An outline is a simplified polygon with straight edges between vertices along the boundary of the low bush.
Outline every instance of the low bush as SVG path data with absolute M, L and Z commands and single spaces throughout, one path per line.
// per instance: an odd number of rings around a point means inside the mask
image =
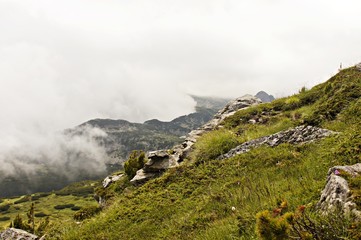
M 75 207 L 71 207 L 71 210 L 76 211 L 80 210 L 82 208 L 78 206 L 73 206 Z
M 65 204 L 63 205 L 58 205 L 54 206 L 54 209 L 61 210 L 68 208 L 71 208 L 75 206 L 74 204 Z
M 10 206 L 11 205 L 8 204 L 0 206 L 0 212 L 5 212 L 9 210 Z
M 141 151 L 136 150 L 132 151 L 128 159 L 124 164 L 124 170 L 129 179 L 131 179 L 135 176 L 137 171 L 142 168 L 143 168 L 146 161 L 145 153 L 142 151 Z
M 84 208 L 83 209 L 79 211 L 74 214 L 74 219 L 78 221 L 82 221 L 86 219 L 90 218 L 97 214 L 101 211 L 101 208 L 97 206 L 92 206 Z
M 42 218 L 43 217 L 47 217 L 48 215 L 42 212 L 38 212 L 40 213 L 35 213 L 34 216 L 37 217 Z
M 0 217 L 0 221 L 7 221 L 11 219 L 10 217 L 6 216 L 2 217 Z
M 20 199 L 14 202 L 14 204 L 18 204 L 31 201 L 31 196 L 25 196 Z

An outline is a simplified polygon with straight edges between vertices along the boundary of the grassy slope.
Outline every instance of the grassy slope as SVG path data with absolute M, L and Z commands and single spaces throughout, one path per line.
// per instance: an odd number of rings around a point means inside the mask
M 239 112 L 224 123 L 225 130 L 212 132 L 202 137 L 196 145 L 192 158 L 186 164 L 166 172 L 162 177 L 153 180 L 138 188 L 128 188 L 114 199 L 114 203 L 97 216 L 78 225 L 69 222 L 55 226 L 49 237 L 55 239 L 257 239 L 254 228 L 256 212 L 275 207 L 279 199 L 287 199 L 291 210 L 302 204 L 306 204 L 311 209 L 320 197 L 320 192 L 324 186 L 326 174 L 330 166 L 360 162 L 360 116 L 361 72 L 351 68 L 342 71 L 327 82 L 288 98 L 279 99 L 269 104 L 264 104 Z M 212 160 L 218 154 L 225 152 L 234 145 L 234 140 L 241 142 L 274 133 L 303 123 L 318 125 L 343 133 L 317 142 L 297 146 L 284 144 L 274 148 L 262 147 L 223 161 Z M 248 125 L 248 119 L 261 115 L 264 120 L 262 124 Z M 226 144 L 216 144 L 222 142 Z
M 70 208 L 70 207 L 62 209 L 56 209 L 53 207 L 60 205 L 73 204 L 78 207 L 83 208 L 99 205 L 94 200 L 92 192 L 95 185 L 98 184 L 93 181 L 85 181 L 70 185 L 64 189 L 51 193 L 40 193 L 11 198 L 12 199 L 2 199 L 0 206 L 10 205 L 9 209 L 0 213 L 0 229 L 7 228 L 18 213 L 23 220 L 27 220 L 26 214 L 29 210 L 32 203 L 35 203 L 35 214 L 42 213 L 49 216 L 49 220 L 54 223 L 57 222 L 63 222 L 68 221 L 72 222 L 75 211 Z M 45 219 L 45 215 L 41 217 L 35 217 L 36 223 L 39 223 Z M 18 201 L 23 200 L 25 201 Z

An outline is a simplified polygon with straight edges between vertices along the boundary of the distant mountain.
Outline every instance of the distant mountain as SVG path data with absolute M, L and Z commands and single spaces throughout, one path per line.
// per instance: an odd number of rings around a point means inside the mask
M 261 102 L 271 102 L 276 99 L 274 97 L 273 95 L 269 95 L 269 94 L 263 91 L 258 92 L 255 96 L 256 97 L 257 97 L 263 101 Z
M 215 113 L 226 105 L 229 99 L 209 97 L 202 97 L 190 95 L 196 102 L 195 112 L 190 114 L 178 117 L 171 121 L 166 122 L 155 119 L 146 121 L 142 124 L 129 122 L 125 120 L 99 119 L 94 119 L 86 122 L 72 129 L 65 130 L 67 134 L 81 134 L 85 126 L 96 127 L 107 133 L 107 137 L 98 139 L 100 144 L 104 146 L 110 158 L 109 165 L 122 164 L 132 150 L 142 150 L 147 151 L 159 149 L 167 149 L 177 144 L 181 143 L 183 138 L 191 131 L 201 126 L 207 122 L 213 117 Z

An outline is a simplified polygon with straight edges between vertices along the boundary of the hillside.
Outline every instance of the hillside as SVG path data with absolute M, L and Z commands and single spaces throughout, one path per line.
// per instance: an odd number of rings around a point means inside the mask
M 99 119 L 93 119 L 74 128 L 65 130 L 65 137 L 67 141 L 74 140 L 76 142 L 79 137 L 95 142 L 93 147 L 98 147 L 105 155 L 104 159 L 98 159 L 100 167 L 104 167 L 96 171 L 92 168 L 86 166 L 95 160 L 92 155 L 75 148 L 62 149 L 62 159 L 57 160 L 63 162 L 68 162 L 62 166 L 55 167 L 47 165 L 48 162 L 54 164 L 54 159 L 48 158 L 43 154 L 39 155 L 44 161 L 25 155 L 19 157 L 22 162 L 26 162 L 35 163 L 37 170 L 32 174 L 27 172 L 21 168 L 15 174 L 11 175 L 4 173 L 4 175 L 0 174 L 0 198 L 29 194 L 37 192 L 46 192 L 60 189 L 71 183 L 84 180 L 97 179 L 104 177 L 111 172 L 121 169 L 124 161 L 132 150 L 136 150 L 141 149 L 146 151 L 158 149 L 167 149 L 184 140 L 181 137 L 210 120 L 215 113 L 227 103 L 227 99 L 207 97 L 199 97 L 193 96 L 196 102 L 195 112 L 190 114 L 178 117 L 171 121 L 167 122 L 163 122 L 155 119 L 147 121 L 143 124 L 139 123 L 132 123 L 125 120 Z M 94 137 L 89 135 L 89 130 L 95 127 L 105 132 L 103 136 Z
M 359 239 L 360 225 L 352 218 L 345 217 L 341 214 L 331 214 L 326 217 L 321 217 L 316 206 L 325 183 L 326 176 L 329 168 L 338 165 L 348 165 L 360 162 L 361 136 L 360 118 L 361 114 L 361 71 L 356 66 L 342 71 L 326 82 L 309 90 L 301 89 L 299 94 L 276 100 L 271 103 L 262 104 L 239 111 L 225 120 L 219 129 L 203 134 L 195 144 L 189 157 L 178 167 L 169 169 L 162 176 L 149 181 L 140 187 L 131 186 L 122 181 L 114 183 L 111 190 L 113 198 L 110 204 L 98 215 L 79 225 L 70 220 L 59 225 L 55 224 L 49 235 L 49 239 L 257 239 L 267 232 L 271 234 L 267 239 L 287 239 L 291 237 L 301 239 Z M 308 141 L 302 144 L 292 143 L 282 143 L 271 147 L 264 144 L 244 153 L 220 160 L 215 159 L 240 144 L 302 125 L 316 126 L 336 132 L 322 139 Z M 351 186 L 357 186 L 351 198 L 358 204 L 356 208 L 361 209 L 358 192 L 360 184 L 356 182 Z M 277 234 L 287 234 L 277 238 L 271 233 L 272 229 L 284 229 Z M 268 222 L 271 226 L 271 230 L 266 227 Z M 289 223 L 284 222 L 287 216 Z M 273 211 L 273 216 L 267 210 Z M 287 214 L 281 215 L 287 209 Z

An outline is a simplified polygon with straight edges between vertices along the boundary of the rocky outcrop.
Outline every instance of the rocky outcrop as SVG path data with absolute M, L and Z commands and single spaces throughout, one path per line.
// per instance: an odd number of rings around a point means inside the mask
M 130 181 L 134 184 L 138 184 L 143 183 L 149 179 L 154 177 L 158 175 L 162 172 L 169 168 L 175 167 L 179 165 L 188 155 L 192 148 L 192 147 L 199 137 L 206 132 L 216 129 L 224 119 L 232 115 L 241 109 L 246 108 L 258 104 L 262 102 L 261 100 L 251 95 L 245 95 L 230 102 L 213 117 L 213 119 L 199 128 L 190 132 L 183 143 L 174 147 L 169 151 L 161 150 L 148 153 L 148 157 L 149 161 L 145 165 L 143 169 L 137 171 L 136 176 Z
M 336 166 L 329 169 L 328 173 L 327 182 L 325 187 L 321 194 L 321 197 L 318 203 L 318 207 L 322 212 L 327 213 L 336 210 L 340 210 L 346 215 L 352 214 L 356 216 L 361 220 L 361 212 L 356 209 L 356 205 L 353 201 L 352 194 L 347 181 L 343 175 L 347 174 L 351 177 L 357 176 L 361 174 L 361 163 L 349 166 Z
M 139 184 L 143 183 L 149 179 L 159 175 L 169 168 L 175 167 L 179 165 L 178 160 L 179 162 L 179 155 L 174 153 L 172 154 L 165 150 L 159 150 L 157 151 L 153 151 L 148 153 L 147 156 L 148 160 L 146 164 L 145 164 L 143 168 L 137 171 L 136 175 L 130 182 L 134 184 Z
M 252 149 L 263 145 L 267 145 L 273 147 L 283 143 L 299 144 L 309 142 L 335 134 L 335 132 L 329 130 L 311 126 L 302 125 L 292 129 L 284 131 L 278 132 L 278 133 L 263 137 L 246 142 L 229 151 L 229 152 L 218 157 L 218 159 L 223 159 L 232 157 L 239 154 L 247 152 Z
M 33 234 L 31 234 L 23 230 L 14 228 L 9 228 L 2 232 L 0 234 L 0 240 L 38 240 L 39 238 L 39 237 Z
M 238 110 L 250 107 L 251 106 L 256 105 L 263 102 L 259 99 L 251 95 L 245 95 L 230 102 L 213 117 L 214 118 L 201 127 L 197 129 L 190 132 L 180 148 L 179 147 L 175 150 L 179 155 L 181 160 L 185 158 L 188 154 L 190 152 L 191 148 L 198 138 L 206 132 L 211 131 L 217 128 L 224 120 L 226 118 L 235 114 Z
M 112 184 L 113 183 L 120 180 L 124 175 L 125 174 L 115 174 L 117 175 L 108 176 L 103 180 L 102 184 L 104 188 L 106 188 Z

